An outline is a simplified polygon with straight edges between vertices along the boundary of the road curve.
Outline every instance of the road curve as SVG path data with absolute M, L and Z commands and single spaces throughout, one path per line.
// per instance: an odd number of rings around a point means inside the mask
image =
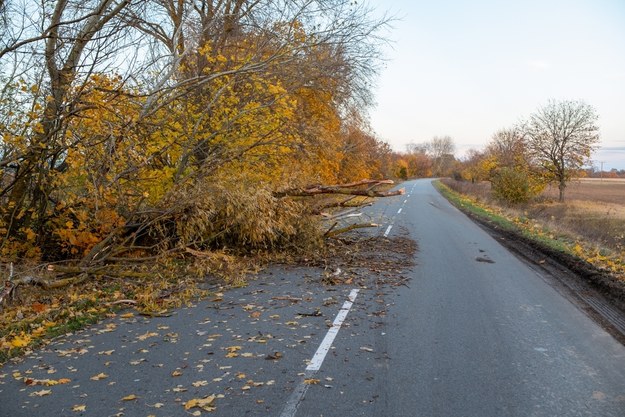
M 357 382 L 343 386 L 342 393 L 311 391 L 297 413 L 302 416 L 332 416 L 355 415 L 390 416 L 625 416 L 625 348 L 552 287 L 539 273 L 518 259 L 450 204 L 436 191 L 428 179 L 405 183 L 408 198 L 382 202 L 374 208 L 383 212 L 391 229 L 389 237 L 404 230 L 418 242 L 417 266 L 413 270 L 410 288 L 402 288 L 395 296 L 387 312 L 384 328 L 366 331 L 378 355 L 371 360 L 330 358 L 326 366 L 335 374 L 356 375 L 369 372 L 376 382 L 373 387 Z M 367 338 L 346 337 L 337 342 L 337 351 L 343 348 L 355 352 Z M 351 403 L 346 398 L 358 398 Z M 334 404 L 330 411 L 327 403 Z

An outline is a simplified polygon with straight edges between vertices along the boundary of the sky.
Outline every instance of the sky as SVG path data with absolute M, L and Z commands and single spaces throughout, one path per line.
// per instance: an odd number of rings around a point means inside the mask
M 395 18 L 387 32 L 382 34 L 391 41 L 382 51 L 385 59 L 375 91 L 376 106 L 370 112 L 372 126 L 376 133 L 396 150 L 403 151 L 408 142 L 425 142 L 435 136 L 449 135 L 454 139 L 459 157 L 470 148 L 482 149 L 497 130 L 515 125 L 551 100 L 582 100 L 595 108 L 599 117 L 601 149 L 591 157 L 598 168 L 602 161 L 604 170 L 625 168 L 625 0 L 367 0 L 378 16 L 386 14 Z

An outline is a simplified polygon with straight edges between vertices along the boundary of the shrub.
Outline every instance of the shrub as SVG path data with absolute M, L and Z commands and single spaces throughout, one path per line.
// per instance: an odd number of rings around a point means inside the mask
M 533 194 L 529 176 L 526 172 L 509 168 L 501 168 L 491 179 L 491 183 L 493 195 L 498 199 L 507 204 L 511 205 L 524 203 L 530 200 Z

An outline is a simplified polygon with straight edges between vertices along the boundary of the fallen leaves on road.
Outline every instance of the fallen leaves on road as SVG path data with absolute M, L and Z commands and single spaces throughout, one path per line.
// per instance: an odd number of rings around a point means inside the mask
M 84 348 L 72 348 L 74 349 L 64 350 L 58 350 L 57 352 L 58 356 L 63 357 L 71 356 L 75 354 L 82 355 L 83 355 L 89 352 L 89 350 Z
M 86 405 L 75 405 L 72 407 L 72 411 L 77 412 L 82 412 L 86 411 Z
M 226 355 L 227 358 L 232 358 L 237 357 L 240 355 L 237 353 L 235 353 L 243 348 L 240 346 L 229 346 L 231 347 L 226 347 L 226 349 L 228 352 Z
M 146 333 L 137 337 L 137 339 L 143 341 L 149 338 L 159 336 L 159 334 L 155 332 L 146 332 Z
M 278 360 L 282 358 L 283 356 L 282 352 L 276 351 L 273 353 L 268 354 L 265 358 L 267 360 Z
M 308 379 L 304 379 L 304 383 L 310 385 L 315 385 L 319 384 L 320 380 L 315 378 L 310 378 Z
M 49 395 L 53 392 L 50 390 L 42 390 L 38 391 L 35 391 L 28 395 L 31 396 L 35 396 L 42 397 L 48 395 Z
M 136 400 L 140 397 L 138 397 L 134 394 L 129 394 L 131 395 L 126 396 L 121 399 L 123 401 L 131 401 Z
M 210 395 L 203 398 L 195 398 L 188 401 L 184 404 L 185 410 L 189 410 L 193 408 L 200 408 L 206 411 L 212 412 L 217 408 L 213 404 L 216 398 L 216 395 Z
M 104 379 L 108 377 L 108 375 L 104 373 L 100 373 L 96 375 L 95 375 L 90 378 L 90 380 L 92 380 L 96 381 Z
M 71 382 L 71 380 L 67 378 L 62 378 L 57 380 L 49 379 L 42 379 L 26 378 L 25 376 L 24 380 L 25 384 L 33 386 L 33 385 L 52 386 L 62 384 L 66 384 L 70 382 Z

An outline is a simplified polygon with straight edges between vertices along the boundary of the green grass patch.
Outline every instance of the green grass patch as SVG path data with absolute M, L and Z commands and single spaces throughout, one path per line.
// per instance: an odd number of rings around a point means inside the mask
M 509 232 L 516 234 L 545 246 L 551 249 L 571 255 L 575 255 L 573 248 L 575 242 L 568 238 L 556 235 L 548 229 L 524 217 L 509 218 L 496 208 L 491 207 L 468 196 L 458 193 L 439 181 L 435 181 L 433 184 L 441 194 L 457 208 L 482 222 L 487 222 Z
M 105 316 L 104 312 L 84 312 L 65 319 L 63 323 L 57 326 L 52 327 L 47 330 L 46 335 L 49 338 L 53 338 L 68 333 L 74 332 L 83 329 L 87 326 L 96 323 Z

